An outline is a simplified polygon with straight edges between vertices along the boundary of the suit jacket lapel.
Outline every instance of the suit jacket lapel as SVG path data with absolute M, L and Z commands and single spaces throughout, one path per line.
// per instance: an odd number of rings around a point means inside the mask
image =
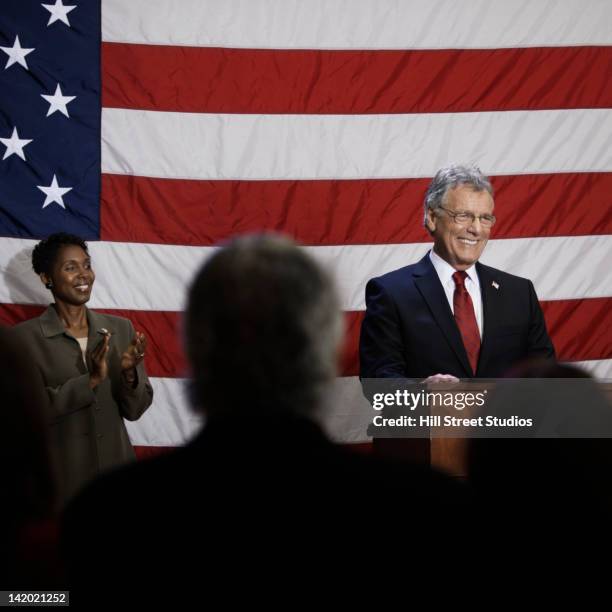
M 49 305 L 47 309 L 42 313 L 39 319 L 42 334 L 46 339 L 57 335 L 65 334 L 65 329 L 53 305 Z
M 49 305 L 47 309 L 39 318 L 42 333 L 45 338 L 50 338 L 59 335 L 63 335 L 72 342 L 79 343 L 71 334 L 67 333 L 62 322 L 53 305 Z M 96 341 L 95 327 L 90 316 L 91 312 L 86 308 L 86 314 L 88 321 L 89 332 L 88 333 L 88 341 L 86 353 L 86 361 L 87 369 L 91 371 L 91 360 L 90 355 L 92 348 L 92 343 Z M 80 358 L 78 364 L 79 369 L 82 363 Z
M 503 289 L 497 278 L 492 274 L 491 269 L 478 263 L 476 265 L 480 283 L 483 309 L 483 335 L 478 365 L 478 371 L 485 370 L 490 355 L 493 347 L 493 340 L 494 332 L 497 328 L 499 324 L 498 315 L 501 312 L 500 303 L 503 298 Z
M 429 308 L 435 321 L 440 328 L 468 376 L 473 376 L 472 371 L 459 330 L 457 326 L 444 291 L 428 253 L 419 263 L 419 266 L 415 272 L 415 284 Z

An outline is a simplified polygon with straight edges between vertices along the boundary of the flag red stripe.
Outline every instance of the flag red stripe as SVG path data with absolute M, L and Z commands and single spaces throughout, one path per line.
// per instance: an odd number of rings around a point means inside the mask
M 101 239 L 111 241 L 197 245 L 212 245 L 233 235 L 265 229 L 288 233 L 304 245 L 372 244 L 424 242 L 431 240 L 420 223 L 423 197 L 430 179 L 394 179 L 283 181 L 211 181 L 166 179 L 102 174 Z M 612 233 L 612 209 L 609 204 L 612 187 L 612 173 L 559 173 L 555 174 L 498 176 L 492 179 L 496 195 L 496 210 L 499 220 L 491 236 L 498 238 L 510 238 L 579 235 L 600 235 Z
M 142 446 L 138 445 L 133 447 L 135 452 L 136 458 L 139 460 L 145 460 L 150 459 L 166 454 L 176 451 L 176 447 L 172 446 Z
M 593 298 L 588 299 L 549 301 L 542 302 L 549 332 L 555 345 L 559 359 L 569 361 L 579 361 L 612 358 L 612 348 L 609 331 L 612 327 L 612 298 Z M 147 333 L 150 348 L 146 363 L 148 374 L 158 377 L 184 377 L 188 375 L 180 339 L 180 312 L 96 309 L 102 312 L 130 318 L 137 330 Z M 358 346 L 360 329 L 364 311 L 346 312 L 347 333 L 342 357 L 341 374 L 345 376 L 359 375 L 359 357 Z M 0 323 L 11 325 L 38 315 L 45 307 L 13 304 L 1 304 L 0 309 Z
M 541 302 L 549 332 L 557 353 L 557 358 L 562 361 L 578 361 L 607 359 L 612 357 L 612 345 L 609 331 L 612 327 L 612 298 L 593 298 L 587 299 L 548 301 Z M 347 334 L 343 354 L 342 375 L 359 375 L 359 337 L 362 321 L 365 313 L 361 310 L 347 313 Z
M 610 332 L 612 328 L 612 297 L 575 300 L 565 300 L 541 302 L 547 324 L 547 328 L 556 348 L 559 359 L 564 360 L 578 361 L 594 359 L 607 359 L 612 357 L 612 336 Z
M 183 377 L 187 376 L 186 362 L 180 341 L 181 313 L 173 311 L 153 311 L 106 309 L 95 309 L 96 311 L 127 318 L 131 320 L 136 330 L 143 332 L 147 335 L 148 345 L 145 364 L 149 375 L 157 377 Z M 0 324 L 11 326 L 17 323 L 39 315 L 47 307 L 35 305 L 7 304 L 0 304 Z
M 102 43 L 102 102 L 105 107 L 208 113 L 229 113 L 370 114 L 464 112 L 506 110 L 531 110 L 612 107 L 612 90 L 609 86 L 612 47 L 557 47 L 463 50 L 291 50 L 244 49 Z

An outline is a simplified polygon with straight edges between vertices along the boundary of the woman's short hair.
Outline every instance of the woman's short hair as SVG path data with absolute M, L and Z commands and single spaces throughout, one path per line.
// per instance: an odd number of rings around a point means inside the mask
M 81 247 L 88 254 L 87 243 L 81 238 L 72 234 L 60 232 L 52 234 L 45 239 L 41 240 L 34 248 L 32 254 L 32 266 L 37 275 L 43 273 L 50 274 L 59 252 L 63 247 L 72 245 Z

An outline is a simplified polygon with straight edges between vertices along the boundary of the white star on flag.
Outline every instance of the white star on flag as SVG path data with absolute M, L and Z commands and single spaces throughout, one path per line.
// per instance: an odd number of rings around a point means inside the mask
M 4 160 L 14 154 L 18 155 L 21 159 L 26 160 L 25 155 L 23 151 L 23 147 L 32 142 L 32 139 L 20 139 L 16 127 L 14 127 L 12 134 L 10 138 L 0 138 L 0 142 L 7 147 L 2 159 Z
M 75 8 L 76 8 L 76 5 L 63 5 L 62 0 L 56 0 L 55 5 L 45 4 L 40 4 L 51 13 L 47 26 L 48 26 L 57 21 L 61 21 L 70 27 L 70 24 L 68 19 L 67 14 Z
M 25 58 L 28 54 L 35 50 L 34 48 L 22 48 L 17 34 L 13 47 L 0 47 L 9 57 L 5 69 L 6 69 L 16 63 L 21 65 L 29 71 Z
M 43 209 L 50 204 L 55 202 L 65 209 L 66 208 L 63 201 L 63 195 L 72 190 L 72 187 L 60 187 L 57 182 L 56 175 L 54 174 L 51 184 L 47 187 L 43 186 L 37 186 L 38 189 L 45 193 L 46 197 L 45 201 L 42 207 Z
M 54 95 L 48 95 L 40 94 L 50 105 L 47 113 L 47 117 L 57 111 L 59 111 L 67 117 L 69 117 L 67 108 L 67 104 L 74 100 L 77 96 L 63 96 L 60 85 L 58 83 Z

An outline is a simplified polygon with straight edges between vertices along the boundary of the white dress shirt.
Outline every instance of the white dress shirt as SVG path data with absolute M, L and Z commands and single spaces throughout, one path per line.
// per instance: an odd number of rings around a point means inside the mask
M 87 367 L 86 356 L 86 352 L 88 339 L 89 338 L 85 337 L 83 338 L 76 338 L 76 339 L 80 346 L 82 354 L 83 361 Z
M 438 255 L 432 249 L 429 254 L 432 263 L 437 273 L 452 311 L 454 315 L 454 292 L 456 287 L 455 282 L 452 276 L 456 271 L 452 266 Z M 467 276 L 465 280 L 465 286 L 471 298 L 474 308 L 477 323 L 481 339 L 483 331 L 483 314 L 480 284 L 475 265 L 473 265 L 465 270 Z

